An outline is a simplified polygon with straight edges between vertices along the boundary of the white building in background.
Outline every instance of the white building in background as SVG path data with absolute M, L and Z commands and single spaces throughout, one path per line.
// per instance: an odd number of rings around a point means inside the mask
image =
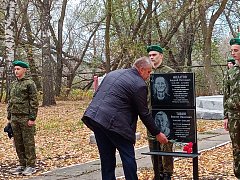
M 98 77 L 98 87 L 100 85 L 106 75 L 105 73 L 103 76 Z

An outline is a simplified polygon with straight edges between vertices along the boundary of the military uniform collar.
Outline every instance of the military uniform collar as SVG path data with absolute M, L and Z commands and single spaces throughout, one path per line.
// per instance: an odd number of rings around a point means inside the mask
M 158 69 L 161 68 L 165 66 L 162 62 L 157 68 L 154 69 Z
M 23 81 L 28 79 L 30 78 L 24 77 L 20 79 L 17 78 L 17 81 Z

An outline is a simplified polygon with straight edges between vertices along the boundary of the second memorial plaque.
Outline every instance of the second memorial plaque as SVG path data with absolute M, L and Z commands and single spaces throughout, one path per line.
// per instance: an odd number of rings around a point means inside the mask
M 196 141 L 196 129 L 195 123 L 196 125 L 195 118 L 195 110 L 193 109 L 185 110 L 187 109 L 153 109 L 152 112 L 153 117 L 157 126 L 159 127 L 161 132 L 165 134 L 169 140 L 173 140 L 177 142 L 187 142 L 185 143 L 191 142 L 195 143 Z

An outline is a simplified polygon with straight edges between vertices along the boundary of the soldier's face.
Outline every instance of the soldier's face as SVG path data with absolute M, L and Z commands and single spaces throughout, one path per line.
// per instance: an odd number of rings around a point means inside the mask
M 14 69 L 15 76 L 19 79 L 23 78 L 26 72 L 26 68 L 24 68 L 19 66 L 15 66 Z
M 154 69 L 155 68 L 159 67 L 162 63 L 163 59 L 163 54 L 160 53 L 156 51 L 150 51 L 149 53 L 149 57 L 153 64 Z
M 228 68 L 231 68 L 235 65 L 231 62 L 228 62 L 227 64 Z
M 231 46 L 231 54 L 233 58 L 239 62 L 240 62 L 240 45 L 235 44 Z

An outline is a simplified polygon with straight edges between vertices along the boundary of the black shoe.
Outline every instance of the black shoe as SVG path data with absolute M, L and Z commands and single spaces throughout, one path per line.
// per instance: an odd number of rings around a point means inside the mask
M 158 180 L 164 180 L 164 175 L 162 174 L 161 173 L 159 177 L 161 178 Z M 151 180 L 155 180 L 155 176 L 154 178 Z
M 164 173 L 163 178 L 163 180 L 171 180 L 171 174 L 167 173 Z

